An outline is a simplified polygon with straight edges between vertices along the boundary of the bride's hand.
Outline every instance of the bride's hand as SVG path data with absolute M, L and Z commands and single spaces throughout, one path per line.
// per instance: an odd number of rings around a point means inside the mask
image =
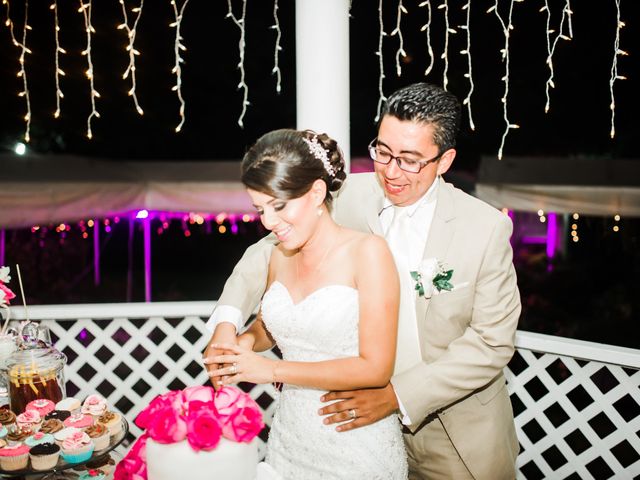
M 260 355 L 245 347 L 231 344 L 217 344 L 211 345 L 217 349 L 232 353 L 217 355 L 205 359 L 205 363 L 216 365 L 223 364 L 225 367 L 209 370 L 209 377 L 220 377 L 219 384 L 224 385 L 242 382 L 242 381 L 259 384 L 270 383 L 274 381 L 277 360 L 273 360 Z
M 235 344 L 240 338 L 236 339 L 236 334 L 235 327 L 230 323 L 221 323 L 216 328 L 212 337 L 203 354 L 203 362 L 208 373 L 213 387 L 217 390 L 220 385 L 220 378 L 211 374 L 214 369 L 223 367 L 225 365 L 216 365 L 211 362 L 206 361 L 208 358 L 223 354 L 228 352 L 215 348 L 216 343 Z

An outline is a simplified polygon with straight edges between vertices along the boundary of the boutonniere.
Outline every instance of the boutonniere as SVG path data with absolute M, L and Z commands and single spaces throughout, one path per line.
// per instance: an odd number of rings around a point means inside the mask
M 450 281 L 453 274 L 453 269 L 445 270 L 444 265 L 435 258 L 431 258 L 423 261 L 418 270 L 410 272 L 412 278 L 415 282 L 415 289 L 418 293 L 418 295 L 427 298 L 444 290 L 449 291 L 455 287 Z

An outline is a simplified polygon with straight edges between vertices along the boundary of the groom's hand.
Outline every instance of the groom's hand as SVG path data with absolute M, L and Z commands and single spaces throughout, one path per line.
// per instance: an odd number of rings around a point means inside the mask
M 319 410 L 319 416 L 329 415 L 323 422 L 327 424 L 343 423 L 335 429 L 341 432 L 368 425 L 396 412 L 399 408 L 393 387 L 390 382 L 387 386 L 381 388 L 330 392 L 320 399 L 324 402 L 335 402 Z M 352 420 L 350 410 L 355 411 L 356 418 Z

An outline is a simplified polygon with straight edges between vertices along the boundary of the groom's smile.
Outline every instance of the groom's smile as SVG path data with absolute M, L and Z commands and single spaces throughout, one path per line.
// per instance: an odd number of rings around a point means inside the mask
M 375 171 L 379 182 L 387 197 L 394 205 L 405 206 L 415 203 L 424 195 L 433 183 L 437 176 L 445 172 L 448 168 L 455 155 L 455 150 L 451 149 L 442 154 L 441 160 L 426 164 L 416 173 L 406 171 L 400 168 L 397 160 L 393 159 L 386 164 L 374 162 Z M 377 140 L 377 147 L 393 156 L 419 162 L 439 156 L 439 150 L 433 139 L 433 125 L 426 123 L 400 119 L 387 114 L 380 123 Z

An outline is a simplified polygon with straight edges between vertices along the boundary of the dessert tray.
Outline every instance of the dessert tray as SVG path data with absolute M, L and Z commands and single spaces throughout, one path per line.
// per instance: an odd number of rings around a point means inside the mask
M 8 471 L 0 469 L 0 478 L 12 478 L 30 476 L 30 478 L 38 478 L 47 475 L 47 478 L 55 478 L 55 475 L 51 476 L 47 474 L 53 474 L 66 470 L 76 468 L 87 463 L 95 461 L 106 456 L 121 443 L 126 437 L 129 430 L 128 422 L 122 416 L 122 430 L 118 433 L 110 438 L 110 443 L 108 447 L 103 449 L 94 451 L 91 457 L 87 461 L 76 463 L 68 463 L 60 457 L 55 467 L 47 470 L 35 470 L 30 468 L 12 471 Z

